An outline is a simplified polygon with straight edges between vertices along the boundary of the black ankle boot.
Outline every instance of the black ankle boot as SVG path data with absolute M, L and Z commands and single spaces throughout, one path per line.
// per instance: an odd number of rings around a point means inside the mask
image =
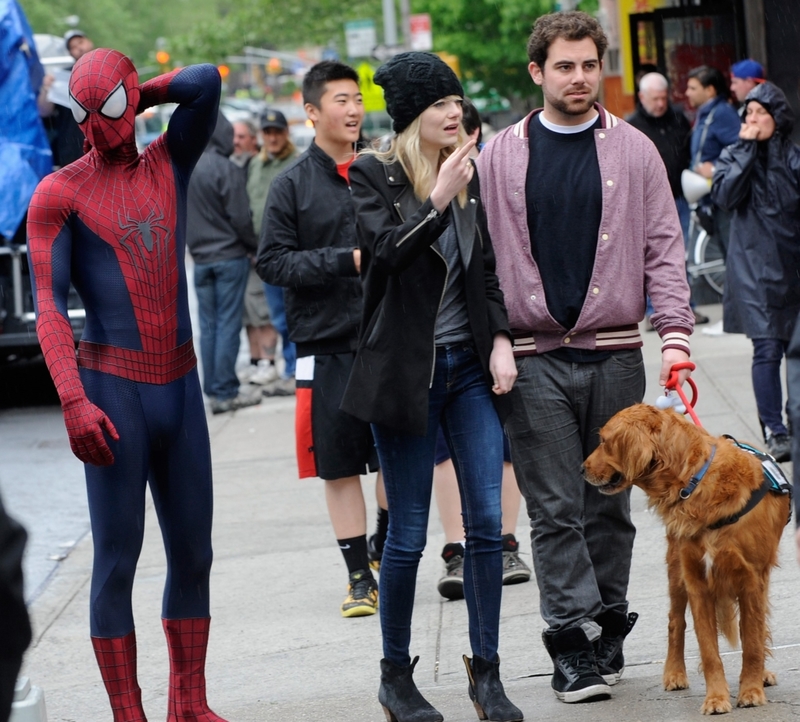
M 426 701 L 417 688 L 412 677 L 414 668 L 418 661 L 419 657 L 415 657 L 409 666 L 405 667 L 398 666 L 385 659 L 381 659 L 381 682 L 378 696 L 388 722 L 443 722 L 443 716 L 431 705 Z
M 499 662 L 490 662 L 476 654 L 471 660 L 464 654 L 463 658 L 469 679 L 469 695 L 474 705 L 480 720 L 488 720 L 492 722 L 518 722 L 524 719 L 523 713 L 513 704 L 506 697 L 502 683 L 499 676 Z
M 607 610 L 596 617 L 594 621 L 601 626 L 602 631 L 601 636 L 593 643 L 598 670 L 608 685 L 614 685 L 619 682 L 625 667 L 623 651 L 623 643 L 638 619 L 638 614 L 634 612 L 627 614 L 614 610 Z
M 557 698 L 566 703 L 576 703 L 610 698 L 611 689 L 598 671 L 594 648 L 581 627 L 570 627 L 556 631 L 544 630 L 543 635 L 543 642 L 554 663 L 554 673 L 551 681 L 551 685 Z

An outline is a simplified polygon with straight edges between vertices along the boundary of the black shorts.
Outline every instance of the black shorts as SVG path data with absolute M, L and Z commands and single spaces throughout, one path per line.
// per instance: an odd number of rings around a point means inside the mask
M 319 477 L 327 481 L 378 471 L 379 465 L 370 425 L 340 410 L 341 402 L 355 357 L 354 352 L 301 357 L 297 359 L 296 374 L 296 411 L 295 426 L 299 478 Z

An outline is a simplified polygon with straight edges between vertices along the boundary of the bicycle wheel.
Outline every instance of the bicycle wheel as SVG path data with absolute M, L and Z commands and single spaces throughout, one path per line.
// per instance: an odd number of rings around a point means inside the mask
M 702 276 L 711 288 L 720 295 L 723 293 L 725 276 L 725 261 L 723 253 L 717 238 L 707 233 L 704 229 L 700 229 L 695 240 L 693 251 L 693 267 L 689 270 L 696 276 Z

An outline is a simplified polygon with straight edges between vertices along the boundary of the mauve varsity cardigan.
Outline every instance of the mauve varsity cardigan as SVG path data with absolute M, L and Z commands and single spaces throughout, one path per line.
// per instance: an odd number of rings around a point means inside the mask
M 497 261 L 497 274 L 503 291 L 517 356 L 546 352 L 561 347 L 611 350 L 641 347 L 642 341 L 638 326 L 645 313 L 645 296 L 649 294 L 655 310 L 650 319 L 662 340 L 662 349 L 675 348 L 689 352 L 689 337 L 695 324 L 686 276 L 683 235 L 663 162 L 651 141 L 642 133 L 597 104 L 602 126 L 594 132 L 602 185 L 602 213 L 593 272 L 584 304 L 575 327 L 567 330 L 555 321 L 548 311 L 539 271 L 530 251 L 530 236 L 527 223 L 525 185 L 529 160 L 528 123 L 538 110 L 491 138 L 477 160 L 482 196 Z

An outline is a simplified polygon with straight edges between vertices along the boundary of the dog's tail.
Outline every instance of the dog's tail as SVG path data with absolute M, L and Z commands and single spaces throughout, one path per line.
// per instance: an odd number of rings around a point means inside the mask
M 730 597 L 724 597 L 717 600 L 716 611 L 718 631 L 725 636 L 731 647 L 736 648 L 739 646 L 738 618 L 738 606 L 735 600 Z

